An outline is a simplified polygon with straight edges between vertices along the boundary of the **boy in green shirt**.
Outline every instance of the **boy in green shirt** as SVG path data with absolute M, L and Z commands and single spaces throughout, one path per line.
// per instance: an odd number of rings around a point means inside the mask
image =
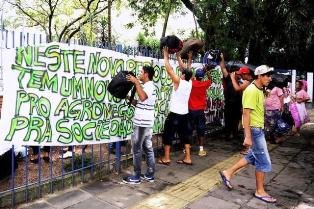
M 255 175 L 256 177 L 256 190 L 253 196 L 267 203 L 275 203 L 276 199 L 271 196 L 265 191 L 264 186 L 265 173 L 270 172 L 272 168 L 264 133 L 264 100 L 263 87 L 267 86 L 270 82 L 273 69 L 265 65 L 261 65 L 255 69 L 255 73 L 256 78 L 244 91 L 242 100 L 243 110 L 242 121 L 245 137 L 243 145 L 250 148 L 248 154 L 231 167 L 223 171 L 218 171 L 224 184 L 228 190 L 233 190 L 230 181 L 234 174 L 240 169 L 250 164 L 255 165 L 256 169 Z

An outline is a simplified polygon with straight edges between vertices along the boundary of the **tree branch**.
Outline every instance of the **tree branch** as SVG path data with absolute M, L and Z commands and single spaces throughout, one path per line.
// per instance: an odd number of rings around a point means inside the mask
M 96 12 L 95 12 L 87 18 L 82 22 L 80 24 L 76 29 L 74 29 L 67 38 L 67 43 L 69 43 L 69 42 L 74 35 L 78 32 L 79 32 L 79 31 L 83 25 L 87 24 L 93 16 L 95 16 L 99 14 L 108 8 L 108 6 L 107 6 L 105 7 L 104 7 L 98 11 Z
M 41 24 L 42 23 L 38 20 L 37 20 L 23 8 L 20 4 L 14 3 L 10 2 L 12 1 L 7 1 L 7 2 L 15 7 L 16 7 L 24 14 L 33 21 L 41 27 L 45 32 L 47 34 L 46 28 L 45 25 Z

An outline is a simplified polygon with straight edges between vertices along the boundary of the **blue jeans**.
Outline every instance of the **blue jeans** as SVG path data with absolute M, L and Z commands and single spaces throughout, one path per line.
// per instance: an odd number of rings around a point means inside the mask
M 264 132 L 262 128 L 255 128 L 251 127 L 252 142 L 252 146 L 245 158 L 249 164 L 255 165 L 256 169 L 256 171 L 266 172 L 270 172 L 272 169 L 270 157 L 268 151 L 266 142 Z
M 134 126 L 134 131 L 131 136 L 132 145 L 133 157 L 134 174 L 139 177 L 141 173 L 142 151 L 144 150 L 146 157 L 147 170 L 146 174 L 150 175 L 154 175 L 155 169 L 155 160 L 153 148 L 152 143 L 152 131 L 153 131 L 151 127 L 144 127 Z

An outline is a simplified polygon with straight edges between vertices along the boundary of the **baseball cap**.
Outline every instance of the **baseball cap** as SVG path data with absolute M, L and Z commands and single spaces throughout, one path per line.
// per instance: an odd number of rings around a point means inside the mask
M 255 70 L 254 73 L 255 75 L 259 75 L 268 73 L 272 73 L 274 69 L 273 67 L 270 67 L 266 65 L 260 65 L 262 66 L 258 66 Z
M 198 78 L 203 78 L 205 75 L 205 73 L 203 69 L 200 68 L 196 70 L 195 73 L 195 77 Z
M 240 75 L 246 74 L 250 74 L 250 69 L 248 67 L 244 66 L 240 68 L 236 73 Z

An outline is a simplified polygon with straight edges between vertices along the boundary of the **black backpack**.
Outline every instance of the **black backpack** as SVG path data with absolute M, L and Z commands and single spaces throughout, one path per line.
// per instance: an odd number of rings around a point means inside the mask
M 169 35 L 171 36 L 162 37 L 160 40 L 160 49 L 162 52 L 163 47 L 166 46 L 168 47 L 168 52 L 171 54 L 173 54 L 181 50 L 183 46 L 183 43 L 177 36 L 173 35 Z
M 136 75 L 132 72 L 128 71 L 119 71 L 116 76 L 114 76 L 112 80 L 110 82 L 107 88 L 108 92 L 112 95 L 117 98 L 124 99 L 126 98 L 129 91 L 133 88 L 130 99 L 129 105 L 130 105 L 134 97 L 136 90 L 133 83 L 129 81 L 127 81 L 126 76 L 129 75 L 135 76 Z

